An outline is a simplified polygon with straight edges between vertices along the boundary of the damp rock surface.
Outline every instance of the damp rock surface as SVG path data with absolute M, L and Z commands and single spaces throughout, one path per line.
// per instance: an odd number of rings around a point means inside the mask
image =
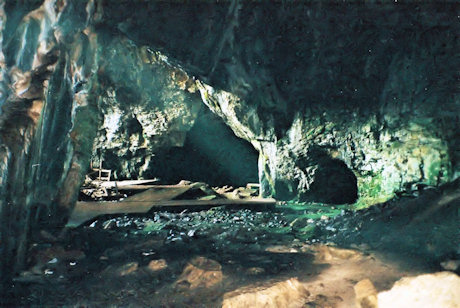
M 405 277 L 395 283 L 391 290 L 384 292 L 378 293 L 378 307 L 406 307 L 410 306 L 429 307 L 444 307 L 449 308 L 457 307 L 460 303 L 460 277 L 450 272 L 436 272 L 438 273 L 421 275 L 414 277 Z
M 52 0 L 47 0 L 40 6 L 40 2 L 8 3 L 4 6 L 4 34 L 2 38 L 3 88 L 12 88 L 25 99 L 37 98 L 35 94 L 43 92 L 44 96 L 25 108 L 43 116 L 44 129 L 40 152 L 43 158 L 34 159 L 34 166 L 48 158 L 44 153 L 56 153 L 55 164 L 38 173 L 54 177 L 51 182 L 40 176 L 44 183 L 80 183 L 91 153 L 96 164 L 103 162 L 119 178 L 140 178 L 167 171 L 161 169 L 161 153 L 184 145 L 201 108 L 208 108 L 230 127 L 235 135 L 251 144 L 258 153 L 258 173 L 264 194 L 280 198 L 335 203 L 353 203 L 358 197 L 367 204 L 388 200 L 398 192 L 415 189 L 417 185 L 440 185 L 458 177 L 458 97 L 455 90 L 455 75 L 450 68 L 458 43 L 454 35 L 458 25 L 454 7 L 428 3 L 397 5 L 392 2 L 377 4 L 280 3 L 230 2 L 220 5 L 205 2 L 196 6 L 186 3 L 120 3 L 72 0 L 55 7 Z M 53 76 L 42 76 L 48 86 L 42 91 L 34 84 L 28 86 L 28 77 L 46 57 L 59 57 Z M 223 165 L 229 164 L 223 153 L 209 158 L 219 161 L 215 167 L 238 181 Z M 219 152 L 219 144 L 201 151 L 210 153 Z M 232 154 L 241 157 L 252 156 L 243 150 Z M 50 187 L 50 200 L 61 187 Z M 234 158 L 234 164 L 245 170 L 245 165 Z M 185 157 L 172 157 L 172 165 Z M 63 189 L 60 197 L 73 193 Z M 4 101 L 11 93 L 5 90 Z M 74 196 L 65 202 L 71 205 Z M 74 142 L 64 139 L 69 135 Z

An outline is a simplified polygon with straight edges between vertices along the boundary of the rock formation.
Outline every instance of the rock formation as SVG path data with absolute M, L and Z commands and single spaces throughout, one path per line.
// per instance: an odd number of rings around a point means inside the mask
M 2 274 L 13 266 L 13 273 L 22 267 L 29 228 L 63 226 L 92 158 L 116 170 L 119 178 L 138 178 L 161 171 L 161 154 L 171 148 L 183 146 L 202 109 L 207 108 L 220 117 L 236 136 L 249 142 L 258 153 L 258 172 L 263 194 L 286 200 L 315 201 L 327 203 L 380 202 L 399 192 L 449 182 L 459 176 L 459 100 L 456 75 L 459 27 L 455 4 L 418 3 L 402 4 L 391 2 L 344 5 L 319 2 L 282 2 L 232 1 L 216 4 L 210 2 L 190 3 L 159 1 L 47 0 L 43 1 L 2 1 L 0 13 L 0 106 L 0 190 L 1 242 L 6 248 L 2 250 Z M 218 167 L 226 164 L 225 153 L 208 157 L 219 160 Z M 234 164 L 244 170 L 245 156 Z M 216 144 L 208 150 L 214 153 L 220 146 Z

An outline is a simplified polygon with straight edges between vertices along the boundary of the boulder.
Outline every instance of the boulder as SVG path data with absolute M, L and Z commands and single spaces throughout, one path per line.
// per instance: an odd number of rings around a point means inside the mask
M 225 293 L 222 308 L 244 308 L 248 307 L 255 308 L 274 308 L 283 307 L 290 308 L 303 307 L 310 292 L 295 278 L 291 278 L 291 279 L 265 287 L 252 287 L 242 288 L 229 293 Z
M 377 308 L 377 292 L 372 282 L 368 279 L 366 279 L 359 281 L 354 287 L 354 289 L 356 297 L 356 304 L 358 308 Z
M 150 261 L 147 267 L 151 272 L 157 272 L 166 269 L 168 266 L 166 260 L 162 259 L 157 259 L 159 260 L 154 260 Z
M 209 288 L 213 287 L 221 283 L 223 278 L 222 269 L 220 264 L 216 261 L 201 256 L 193 259 L 186 265 L 182 273 L 175 283 L 176 288 L 181 289 L 186 289 Z
M 313 248 L 315 251 L 315 260 L 318 262 L 330 262 L 336 260 L 357 260 L 362 256 L 360 252 L 350 249 L 346 249 L 335 247 L 324 245 L 318 245 Z
M 125 276 L 133 273 L 136 272 L 139 266 L 140 265 L 136 262 L 130 262 L 123 265 L 116 270 L 116 274 L 119 276 Z
M 405 308 L 409 307 L 430 308 L 435 307 L 452 308 L 456 308 L 460 307 L 460 277 L 454 273 L 448 272 L 436 272 L 438 273 L 420 275 L 415 277 L 405 277 L 395 283 L 391 290 L 378 293 L 378 308 Z

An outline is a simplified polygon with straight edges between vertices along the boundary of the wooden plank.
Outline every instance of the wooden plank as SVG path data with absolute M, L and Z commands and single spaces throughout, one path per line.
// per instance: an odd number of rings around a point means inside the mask
M 119 191 L 134 190 L 141 190 L 154 189 L 158 189 L 158 186 L 156 185 L 123 185 L 125 186 L 117 187 Z M 162 189 L 164 189 L 163 187 Z
M 253 197 L 255 198 L 235 199 L 224 199 L 202 200 L 173 200 L 159 201 L 152 204 L 151 207 L 176 206 L 210 206 L 210 207 L 226 205 L 240 205 L 261 204 L 265 204 L 269 205 L 272 204 L 276 204 L 276 200 L 271 198 L 267 198 Z
M 78 202 L 69 220 L 68 226 L 77 226 L 100 215 L 109 214 L 138 213 L 146 213 L 154 207 L 197 206 L 208 206 L 210 207 L 226 205 L 240 205 L 263 204 L 269 205 L 276 203 L 276 200 L 271 198 L 267 198 L 253 197 L 255 198 L 239 199 L 224 199 L 202 200 L 158 200 L 154 201 L 132 200 L 128 200 L 129 198 L 119 202 Z
M 134 185 L 138 185 L 152 183 L 158 181 L 157 179 L 147 179 L 145 180 L 135 180 L 115 181 L 107 181 L 100 183 L 101 186 L 106 188 L 118 186 L 119 188 L 125 186 Z
M 115 202 L 77 202 L 69 219 L 68 225 L 76 226 L 97 216 L 105 214 L 130 213 L 144 213 L 149 211 L 153 202 L 157 202 L 163 200 L 170 200 L 180 195 L 189 190 L 193 186 L 189 185 L 181 185 L 174 188 L 157 190 L 159 189 L 150 189 L 127 198 L 121 201 Z
M 120 186 L 104 187 L 107 188 L 116 188 L 120 191 L 133 190 L 137 190 L 156 189 L 176 189 L 174 188 L 185 186 L 183 185 L 122 185 L 124 186 Z

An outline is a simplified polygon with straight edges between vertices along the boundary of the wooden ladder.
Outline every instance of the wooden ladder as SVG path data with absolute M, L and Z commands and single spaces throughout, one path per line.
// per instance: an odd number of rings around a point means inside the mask
M 93 163 L 91 159 L 90 167 L 93 172 L 98 172 L 98 178 L 96 178 L 100 181 L 110 181 L 111 179 L 111 172 L 113 172 L 109 169 L 102 169 L 102 160 L 101 158 L 99 168 L 93 168 Z

